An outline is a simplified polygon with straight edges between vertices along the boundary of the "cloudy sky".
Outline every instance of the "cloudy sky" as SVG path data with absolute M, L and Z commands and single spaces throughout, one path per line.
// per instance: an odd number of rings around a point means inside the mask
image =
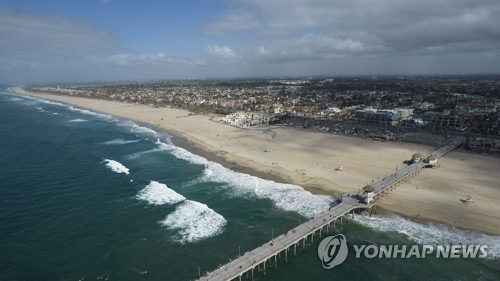
M 500 0 L 237 0 L 134 1 L 130 0 L 76 0 L 70 1 L 0 0 L 0 83 L 58 82 L 220 77 L 398 74 L 457 74 L 500 73 Z

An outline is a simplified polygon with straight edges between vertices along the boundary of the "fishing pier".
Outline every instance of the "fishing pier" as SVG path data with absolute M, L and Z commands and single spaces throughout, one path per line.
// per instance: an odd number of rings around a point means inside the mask
M 315 239 L 320 239 L 324 232 L 328 233 L 330 227 L 335 227 L 337 222 L 342 223 L 345 217 L 351 213 L 358 211 L 370 210 L 375 203 L 367 203 L 360 199 L 362 195 L 359 194 L 351 196 L 341 196 L 340 203 L 317 215 L 313 218 L 301 224 L 255 249 L 241 255 L 211 272 L 199 277 L 198 281 L 223 281 L 248 279 L 253 280 L 256 273 L 261 271 L 265 271 L 267 267 L 277 266 L 278 261 L 288 261 L 288 258 L 291 254 L 296 255 L 299 248 L 305 248 L 308 242 L 313 243 Z M 433 162 L 429 161 L 419 161 L 399 170 L 379 181 L 372 184 L 372 193 L 375 198 L 392 189 L 409 178 L 414 176 L 425 167 L 437 162 L 437 159 L 459 146 L 464 142 L 464 138 L 457 137 L 452 139 L 449 143 L 443 146 L 426 156 L 426 159 L 432 159 Z

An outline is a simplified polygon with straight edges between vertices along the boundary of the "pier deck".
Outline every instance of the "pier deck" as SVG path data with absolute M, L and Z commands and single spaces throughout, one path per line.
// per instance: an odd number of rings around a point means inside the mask
M 359 208 L 368 208 L 373 205 L 359 203 L 359 200 L 348 197 L 344 197 L 343 201 L 339 204 L 300 225 L 253 250 L 248 252 L 200 278 L 197 280 L 232 280 L 240 277 L 245 273 L 254 270 L 257 266 L 262 264 L 263 269 L 265 269 L 265 262 L 273 258 L 277 259 L 277 256 L 281 254 L 287 260 L 288 254 L 292 246 L 295 253 L 301 242 L 304 247 L 308 237 L 313 242 L 315 233 L 321 230 L 326 226 L 353 210 Z
M 301 243 L 304 248 L 308 238 L 314 243 L 314 237 L 318 231 L 320 237 L 324 228 L 328 231 L 329 226 L 333 223 L 335 227 L 335 222 L 353 210 L 371 208 L 374 204 L 366 204 L 362 203 L 357 199 L 351 197 L 343 196 L 342 202 L 321 213 L 313 218 L 251 251 L 247 252 L 226 264 L 201 277 L 197 280 L 204 281 L 214 280 L 221 281 L 237 279 L 241 280 L 244 274 L 251 274 L 253 280 L 255 270 L 259 270 L 262 267 L 265 271 L 267 260 L 271 261 L 268 266 L 272 263 L 273 258 L 276 265 L 278 257 L 287 260 L 290 249 L 292 249 L 296 255 L 297 249 Z M 408 178 L 414 175 L 428 164 L 424 161 L 420 161 L 412 164 L 373 184 L 375 195 L 378 195 L 398 184 Z M 464 139 L 458 137 L 451 140 L 450 143 L 430 153 L 436 157 L 439 158 L 463 143 Z
M 429 164 L 424 161 L 419 161 L 404 168 L 397 171 L 391 175 L 383 179 L 372 184 L 372 186 L 374 189 L 375 196 L 376 196 L 391 188 L 407 179 L 409 177 L 414 176 L 418 172 Z M 447 144 L 441 147 L 425 157 L 426 158 L 432 155 L 438 158 L 440 158 L 463 143 L 465 139 L 461 137 L 456 137 Z

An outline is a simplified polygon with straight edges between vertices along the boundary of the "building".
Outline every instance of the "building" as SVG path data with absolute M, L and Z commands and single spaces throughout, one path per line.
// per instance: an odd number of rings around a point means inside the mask
M 412 155 L 412 160 L 411 158 L 412 163 L 420 162 L 424 156 L 422 156 L 424 155 L 420 153 L 416 153 Z
M 469 139 L 467 144 L 467 148 L 472 151 L 485 153 L 500 154 L 500 139 L 491 138 L 479 137 L 474 137 L 476 138 L 471 138 Z
M 237 113 L 232 113 L 224 117 L 219 119 L 219 122 L 229 125 L 235 126 L 237 127 L 244 128 L 261 125 L 265 124 L 266 125 L 270 124 L 275 119 L 275 115 L 262 113 L 252 112 L 235 112 Z
M 464 123 L 461 117 L 457 115 L 452 114 L 448 114 L 433 112 L 427 112 L 423 114 L 422 119 L 427 122 L 426 126 L 430 129 L 434 130 L 457 131 L 465 131 L 467 128 Z
M 392 110 L 378 109 L 366 108 L 368 109 L 356 110 L 355 119 L 362 122 L 367 122 L 380 124 L 385 125 L 395 125 L 400 121 L 409 119 L 413 114 L 413 109 L 396 109 Z
M 455 110 L 460 113 L 483 114 L 487 114 L 494 113 L 497 111 L 497 107 L 495 104 L 491 103 L 487 104 L 479 103 L 463 103 L 456 105 Z
M 435 155 L 430 155 L 426 160 L 427 166 L 433 167 L 437 165 L 438 159 Z
M 365 200 L 366 203 L 369 204 L 373 202 L 374 202 L 374 190 L 373 186 L 369 185 L 368 185 L 364 187 L 363 188 L 363 196 Z

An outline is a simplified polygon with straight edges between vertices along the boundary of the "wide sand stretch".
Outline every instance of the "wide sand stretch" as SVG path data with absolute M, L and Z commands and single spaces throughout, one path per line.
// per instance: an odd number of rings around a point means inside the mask
M 69 104 L 83 108 L 145 123 L 164 129 L 175 136 L 185 138 L 184 145 L 196 153 L 201 152 L 215 155 L 212 159 L 220 159 L 223 165 L 235 164 L 246 172 L 253 172 L 257 175 L 299 185 L 314 193 L 335 195 L 348 192 L 357 192 L 360 188 L 405 166 L 404 161 L 410 159 L 415 152 L 428 153 L 434 147 L 403 143 L 369 141 L 358 138 L 320 133 L 270 126 L 251 129 L 240 129 L 210 121 L 210 116 L 200 115 L 189 115 L 188 111 L 171 108 L 156 108 L 144 105 L 90 99 L 67 96 L 29 93 L 20 88 L 13 88 L 17 93 L 36 96 Z M 452 152 L 441 159 L 439 168 L 425 170 L 378 201 L 378 206 L 386 210 L 401 214 L 415 220 L 440 222 L 463 228 L 483 231 L 494 234 L 500 234 L 500 159 L 492 157 L 460 152 Z M 464 203 L 459 200 L 470 194 L 474 196 L 474 203 Z M 343 171 L 335 171 L 338 166 L 343 166 Z

